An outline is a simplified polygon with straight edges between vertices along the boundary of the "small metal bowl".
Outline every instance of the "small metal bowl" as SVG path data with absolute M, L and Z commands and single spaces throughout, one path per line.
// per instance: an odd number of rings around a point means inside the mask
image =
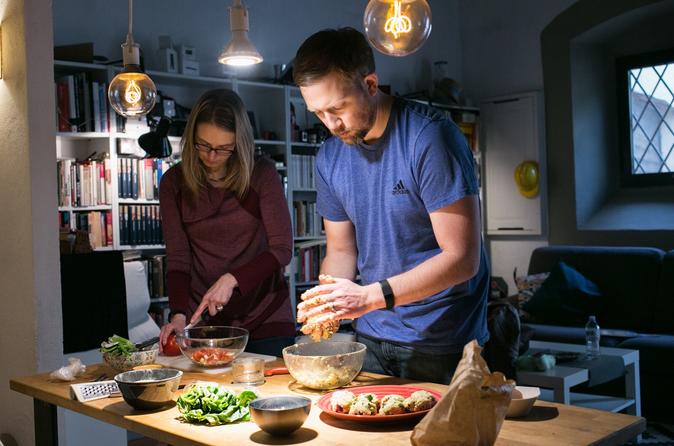
M 179 370 L 167 368 L 153 369 L 133 370 L 117 374 L 114 378 L 124 399 L 131 406 L 140 410 L 154 410 L 171 404 L 173 400 L 173 394 L 178 388 L 183 373 Z
M 309 414 L 311 407 L 311 399 L 299 396 L 272 396 L 274 397 L 259 398 L 250 402 L 250 412 L 252 420 L 263 430 L 272 435 L 289 435 L 301 427 Z

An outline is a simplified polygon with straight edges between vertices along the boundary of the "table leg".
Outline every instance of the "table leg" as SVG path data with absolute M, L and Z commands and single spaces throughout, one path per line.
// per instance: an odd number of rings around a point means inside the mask
M 55 405 L 36 399 L 34 399 L 34 416 L 35 442 L 36 446 L 58 446 L 58 436 L 57 413 L 57 409 Z
M 635 404 L 627 408 L 627 413 L 636 416 L 641 416 L 640 393 L 640 382 L 639 361 L 634 361 L 636 362 L 626 365 L 625 385 L 626 387 L 626 397 L 630 399 L 634 399 Z
M 564 381 L 560 384 L 555 386 L 553 390 L 554 394 L 553 395 L 554 402 L 565 404 L 567 405 L 570 404 L 570 387 L 566 384 L 565 380 L 561 380 Z

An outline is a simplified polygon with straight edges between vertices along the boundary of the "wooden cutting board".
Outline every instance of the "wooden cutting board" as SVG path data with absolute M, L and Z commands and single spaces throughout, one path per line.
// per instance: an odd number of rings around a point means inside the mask
M 188 372 L 200 372 L 210 374 L 217 374 L 226 373 L 231 370 L 231 364 L 225 366 L 214 368 L 206 367 L 202 367 L 195 364 L 189 359 L 183 355 L 175 356 L 166 356 L 158 355 L 155 362 L 164 366 Z M 247 352 L 243 352 L 236 358 L 254 357 L 263 359 L 267 363 L 271 362 L 277 359 L 277 358 L 273 356 Z

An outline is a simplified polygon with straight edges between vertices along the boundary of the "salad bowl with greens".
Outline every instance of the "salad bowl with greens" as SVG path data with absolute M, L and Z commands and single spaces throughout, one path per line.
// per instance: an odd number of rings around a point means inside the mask
M 158 342 L 143 349 L 138 350 L 135 344 L 126 338 L 117 335 L 113 335 L 106 341 L 102 342 L 100 350 L 102 354 L 104 362 L 119 371 L 125 371 L 130 370 L 137 366 L 155 363 L 159 350 Z

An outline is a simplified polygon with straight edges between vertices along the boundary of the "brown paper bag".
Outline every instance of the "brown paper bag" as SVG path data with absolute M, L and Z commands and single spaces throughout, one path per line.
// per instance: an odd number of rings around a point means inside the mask
M 515 385 L 514 381 L 506 379 L 501 372 L 490 373 L 485 361 L 480 354 L 482 349 L 474 339 L 464 347 L 463 354 L 446 394 L 412 431 L 411 442 L 414 446 L 461 445 L 493 445 L 498 435 L 511 399 L 511 392 Z

